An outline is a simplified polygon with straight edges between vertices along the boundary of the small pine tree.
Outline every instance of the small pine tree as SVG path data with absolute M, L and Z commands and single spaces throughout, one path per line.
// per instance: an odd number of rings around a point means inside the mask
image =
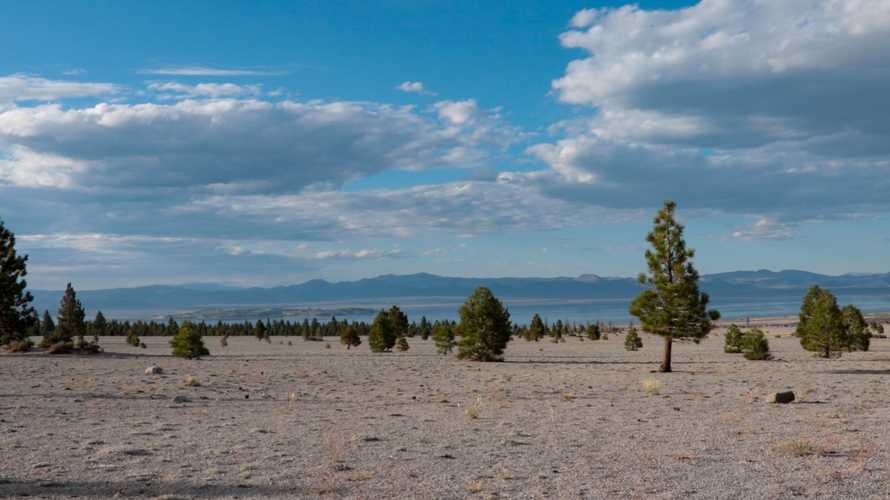
M 538 314 L 534 314 L 528 329 L 528 340 L 539 341 L 548 334 L 546 326 L 541 318 Z
M 189 359 L 199 359 L 203 356 L 209 355 L 209 352 L 205 346 L 200 332 L 187 322 L 180 326 L 178 334 L 171 339 L 170 343 L 173 356 Z
M 395 349 L 400 352 L 404 352 L 408 350 L 409 350 L 410 347 L 407 340 L 405 336 L 399 336 L 396 342 L 396 344 Z
M 444 355 L 451 353 L 456 344 L 454 331 L 447 322 L 439 322 L 433 328 L 433 337 L 437 352 Z
M 458 328 L 462 337 L 458 345 L 458 358 L 476 361 L 500 361 L 511 335 L 512 331 L 509 312 L 487 287 L 478 287 L 466 301 L 460 309 L 460 323 Z
M 108 334 L 108 324 L 106 319 L 102 312 L 98 311 L 93 322 L 92 321 L 91 329 L 94 336 L 97 337 L 104 336 Z
M 768 360 L 772 359 L 770 352 L 768 341 L 764 332 L 756 328 L 744 333 L 742 342 L 743 346 L 744 357 L 749 360 Z
M 361 343 L 361 339 L 357 331 L 353 325 L 347 325 L 341 329 L 340 336 L 340 342 L 347 347 L 348 351 L 352 346 L 359 346 Z
M 371 351 L 376 353 L 387 352 L 393 348 L 397 337 L 395 333 L 389 316 L 386 311 L 380 311 L 375 318 L 371 326 L 368 338 L 368 343 Z
M 823 357 L 828 358 L 839 354 L 848 344 L 847 336 L 842 314 L 838 306 L 834 295 L 818 286 L 812 286 L 808 291 L 802 302 L 796 334 L 800 338 L 802 347 L 807 350 L 817 352 Z
M 254 334 L 257 340 L 260 341 L 267 340 L 268 334 L 266 326 L 262 320 L 257 320 L 256 324 L 254 328 Z
M 636 327 L 631 324 L 625 337 L 624 346 L 626 350 L 631 351 L 636 351 L 643 347 L 643 343 L 641 338 L 638 334 Z
M 724 349 L 724 353 L 741 353 L 743 348 L 743 333 L 737 325 L 731 324 L 727 329 L 725 336 Z
M 593 341 L 601 339 L 601 332 L 600 328 L 599 323 L 591 324 L 588 323 L 585 330 L 586 335 L 588 339 Z
M 131 329 L 127 335 L 126 339 L 126 343 L 131 346 L 135 347 L 139 347 L 141 343 L 140 339 L 135 330 Z
M 867 324 L 860 310 L 856 307 L 852 305 L 846 305 L 841 309 L 842 319 L 846 333 L 847 343 L 847 350 L 852 351 L 868 351 L 870 346 L 870 341 L 871 333 Z

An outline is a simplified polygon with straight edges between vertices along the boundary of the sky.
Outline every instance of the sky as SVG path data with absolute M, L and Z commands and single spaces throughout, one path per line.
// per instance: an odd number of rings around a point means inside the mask
M 16 234 L 19 252 L 28 254 L 31 287 L 57 289 L 70 281 L 81 289 L 201 282 L 264 286 L 422 272 L 453 276 L 632 276 L 644 270 L 645 235 L 662 201 L 673 198 L 702 273 L 747 269 L 799 269 L 830 274 L 890 271 L 890 0 L 730 0 L 623 2 L 519 0 L 503 2 L 399 0 L 363 1 L 32 2 L 0 1 L 0 218 Z

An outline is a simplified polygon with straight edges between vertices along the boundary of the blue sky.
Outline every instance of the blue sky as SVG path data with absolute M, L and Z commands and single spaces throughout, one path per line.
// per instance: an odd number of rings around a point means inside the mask
M 890 122 L 886 117 L 890 79 L 890 6 L 887 1 L 816 1 L 592 2 L 403 2 L 1 2 L 0 45 L 7 48 L 0 62 L 0 214 L 30 257 L 31 286 L 56 289 L 69 280 L 83 288 L 206 281 L 251 285 L 287 284 L 317 277 L 341 281 L 385 273 L 429 272 L 466 276 L 634 275 L 643 269 L 644 234 L 663 198 L 676 199 L 701 271 L 796 268 L 832 274 L 887 271 L 890 236 Z

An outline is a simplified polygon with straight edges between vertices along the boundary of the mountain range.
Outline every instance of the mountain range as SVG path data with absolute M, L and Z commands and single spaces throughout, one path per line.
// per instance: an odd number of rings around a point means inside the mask
M 602 277 L 588 274 L 575 277 L 531 278 L 479 278 L 447 277 L 424 273 L 405 275 L 385 275 L 353 281 L 333 282 L 317 279 L 294 285 L 269 287 L 240 287 L 203 283 L 90 290 L 78 291 L 78 297 L 89 310 L 166 311 L 180 311 L 198 307 L 269 305 L 292 305 L 328 302 L 380 303 L 398 301 L 392 299 L 465 298 L 478 286 L 487 286 L 501 299 L 577 300 L 582 299 L 628 299 L 634 297 L 642 288 L 635 278 Z M 840 295 L 855 296 L 890 297 L 890 273 L 852 274 L 833 276 L 795 270 L 759 271 L 740 271 L 703 275 L 700 282 L 701 289 L 719 301 L 802 297 L 808 287 L 816 283 Z M 37 310 L 55 310 L 62 295 L 61 291 L 33 290 Z

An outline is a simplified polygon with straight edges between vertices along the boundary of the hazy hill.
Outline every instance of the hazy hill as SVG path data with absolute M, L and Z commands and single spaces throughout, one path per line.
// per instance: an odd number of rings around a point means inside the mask
M 466 297 L 476 287 L 482 285 L 490 287 L 498 297 L 517 299 L 577 299 L 630 298 L 639 292 L 640 286 L 634 278 L 605 278 L 589 274 L 575 277 L 535 278 L 470 278 L 448 277 L 420 273 L 408 275 L 384 275 L 355 281 L 333 282 L 314 280 L 290 286 L 241 288 L 209 284 L 193 284 L 79 291 L 79 297 L 89 309 L 128 310 L 178 310 L 203 306 L 297 304 L 328 301 L 363 301 L 374 302 L 384 298 Z M 734 299 L 802 296 L 808 286 L 818 284 L 845 295 L 890 296 L 890 274 L 851 274 L 832 276 L 793 270 L 774 271 L 760 270 L 729 272 L 702 276 L 702 289 L 718 299 Z M 35 290 L 36 308 L 56 310 L 62 291 Z

